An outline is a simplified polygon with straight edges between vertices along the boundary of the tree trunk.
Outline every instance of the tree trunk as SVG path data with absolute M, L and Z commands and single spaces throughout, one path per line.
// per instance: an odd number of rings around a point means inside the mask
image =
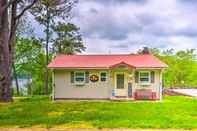
M 12 5 L 11 10 L 12 14 L 11 12 L 11 26 L 9 40 L 9 44 L 11 49 L 11 53 L 10 56 L 12 60 L 12 65 L 13 73 L 12 73 L 15 80 L 16 86 L 17 95 L 19 96 L 20 95 L 19 88 L 18 80 L 16 71 L 14 63 L 15 57 L 15 53 L 16 37 L 16 31 L 17 25 L 16 21 L 17 22 L 16 18 L 17 2 L 14 2 Z
M 33 91 L 32 87 L 31 76 L 28 76 L 27 88 L 27 92 L 29 96 L 33 96 Z
M 37 0 L 35 0 L 28 6 L 22 10 L 20 14 L 16 17 L 17 13 L 17 5 L 19 1 L 18 0 L 14 1 L 9 1 L 10 3 L 8 5 L 8 0 L 0 0 L 0 101 L 5 101 L 3 102 L 12 101 L 11 90 L 11 85 L 12 81 L 11 77 L 12 69 L 12 65 L 14 58 L 15 47 L 16 31 L 17 25 L 17 21 L 24 13 L 27 9 L 31 8 L 36 1 Z M 8 17 L 8 11 L 10 6 L 11 6 L 11 10 L 10 11 L 11 17 Z
M 13 67 L 13 76 L 15 81 L 16 91 L 18 97 L 20 94 L 19 86 L 18 81 L 18 79 L 15 66 L 13 62 L 12 69 Z
M 49 72 L 48 74 L 48 68 L 47 68 L 49 61 L 49 46 L 48 48 L 49 44 L 49 41 L 50 37 L 49 39 L 50 33 L 50 29 L 49 31 L 50 25 L 50 15 L 49 8 L 47 5 L 46 9 L 47 13 L 47 19 L 46 34 L 46 43 L 45 48 L 46 56 L 45 71 L 45 95 L 48 95 L 48 85 L 49 79 L 48 81 L 48 76 Z
M 10 55 L 9 38 L 9 31 L 8 14 L 8 9 L 4 10 L 1 9 L 7 4 L 7 0 L 1 0 L 0 3 L 0 101 L 6 102 L 11 101 L 12 101 L 11 90 L 11 63 L 12 61 Z

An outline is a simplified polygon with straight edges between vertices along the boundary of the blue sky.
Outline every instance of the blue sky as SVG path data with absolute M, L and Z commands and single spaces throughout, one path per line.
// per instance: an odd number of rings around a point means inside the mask
M 134 52 L 143 47 L 146 46 L 154 48 L 167 49 L 173 48 L 177 50 L 193 48 L 197 48 L 197 0 L 79 0 L 79 2 L 76 6 L 72 12 L 73 14 L 72 22 L 79 26 L 81 28 L 81 32 L 83 36 L 84 43 L 87 48 L 85 53 L 129 53 Z

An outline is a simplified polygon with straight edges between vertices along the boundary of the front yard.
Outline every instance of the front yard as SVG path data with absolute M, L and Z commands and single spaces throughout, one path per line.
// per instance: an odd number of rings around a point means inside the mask
M 139 128 L 150 128 L 165 129 L 169 128 L 174 129 L 197 129 L 197 99 L 193 99 L 189 97 L 177 96 L 166 96 L 162 103 L 158 102 L 114 102 L 107 101 L 103 102 L 87 101 L 82 101 L 80 102 L 76 101 L 52 102 L 48 97 L 16 98 L 14 103 L 0 103 L 0 128 L 7 128 L 11 127 L 20 128 L 57 128 L 55 129 L 64 128 L 128 128 L 134 129 Z

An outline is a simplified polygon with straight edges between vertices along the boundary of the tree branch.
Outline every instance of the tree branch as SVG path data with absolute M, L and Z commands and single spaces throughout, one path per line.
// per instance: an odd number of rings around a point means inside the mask
M 25 12 L 26 11 L 32 7 L 38 0 L 33 0 L 33 2 L 25 7 L 21 12 L 21 13 L 16 16 L 15 19 L 20 19 L 20 18 Z
M 8 7 L 9 9 L 9 5 L 10 6 L 15 2 L 19 2 L 21 0 L 11 0 L 4 6 L 3 6 L 2 10 L 5 11 Z

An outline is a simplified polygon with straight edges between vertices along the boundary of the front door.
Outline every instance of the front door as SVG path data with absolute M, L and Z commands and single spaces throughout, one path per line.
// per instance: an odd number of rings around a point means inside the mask
M 116 84 L 115 82 L 116 87 L 115 92 L 115 96 L 126 96 L 125 81 L 125 77 L 124 73 L 116 73 L 116 79 L 115 77 L 116 82 L 115 80 Z

